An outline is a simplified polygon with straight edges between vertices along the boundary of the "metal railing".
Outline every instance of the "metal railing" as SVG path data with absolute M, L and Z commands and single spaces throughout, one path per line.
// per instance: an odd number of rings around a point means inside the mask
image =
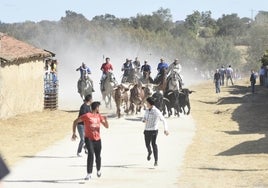
M 58 107 L 58 81 L 55 74 L 54 76 L 51 72 L 50 74 L 46 74 L 44 78 L 44 109 L 56 110 Z

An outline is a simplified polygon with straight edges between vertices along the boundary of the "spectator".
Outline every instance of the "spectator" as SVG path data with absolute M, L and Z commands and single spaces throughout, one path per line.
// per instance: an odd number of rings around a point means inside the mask
M 255 87 L 257 75 L 254 70 L 251 70 L 250 80 L 251 84 L 251 89 L 253 95 L 255 92 Z
M 148 153 L 147 158 L 148 162 L 151 158 L 152 151 L 151 146 L 152 144 L 154 159 L 155 159 L 154 166 L 158 166 L 158 148 L 156 142 L 157 137 L 158 133 L 158 123 L 160 119 L 163 122 L 164 126 L 164 134 L 167 135 L 169 134 L 166 121 L 162 114 L 154 105 L 155 103 L 153 98 L 152 97 L 148 97 L 146 100 L 148 109 L 146 111 L 142 120 L 145 124 L 144 135 L 145 143 Z
M 106 128 L 110 127 L 109 126 L 108 122 L 106 117 L 101 115 L 99 111 L 100 102 L 93 102 L 91 105 L 92 112 L 89 112 L 85 114 L 74 120 L 73 125 L 73 131 L 72 140 L 74 140 L 77 138 L 76 133 L 76 129 L 77 123 L 84 121 L 85 131 L 85 141 L 88 152 L 87 165 L 87 175 L 84 180 L 90 180 L 92 175 L 94 158 L 94 154 L 96 159 L 97 177 L 101 177 L 101 151 L 102 147 L 100 133 L 100 128 L 101 124 Z
M 260 84 L 262 87 L 265 83 L 265 69 L 263 65 L 262 65 L 259 72 L 259 78 Z
M 224 86 L 224 83 L 226 71 L 223 65 L 222 65 L 219 71 L 220 75 L 220 85 L 223 86 Z
M 84 123 L 83 122 L 79 122 L 77 125 L 77 129 L 79 134 L 80 140 L 79 145 L 78 143 L 77 156 L 80 157 L 81 157 L 81 152 L 83 147 L 85 143 L 84 125 Z M 78 117 L 80 117 L 80 116 L 89 112 L 91 112 L 91 108 L 90 106 L 92 102 L 92 95 L 90 94 L 86 96 L 85 97 L 84 103 L 83 103 L 80 108 Z M 87 152 L 87 151 L 86 147 L 84 147 L 85 151 L 86 154 Z
M 218 69 L 216 69 L 214 76 L 214 80 L 216 91 L 216 93 L 220 93 L 221 77 Z
M 226 70 L 226 86 L 228 86 L 228 82 L 229 78 L 232 84 L 233 85 L 234 85 L 233 82 L 233 70 L 230 64 L 229 66 Z

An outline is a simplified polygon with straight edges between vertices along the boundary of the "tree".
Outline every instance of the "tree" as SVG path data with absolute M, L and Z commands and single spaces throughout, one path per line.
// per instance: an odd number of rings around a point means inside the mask
M 267 66 L 268 64 L 268 51 L 267 49 L 262 57 L 261 56 L 261 61 L 262 65 Z
M 229 15 L 223 15 L 221 19 L 220 17 L 217 21 L 217 24 L 219 28 L 218 32 L 217 33 L 218 36 L 231 36 L 235 38 L 235 37 L 243 35 L 244 27 L 245 26 L 243 22 L 241 20 L 237 15 L 238 14 L 233 14 Z
M 152 13 L 152 15 L 145 15 L 139 14 L 135 17 L 131 18 L 131 22 L 133 27 L 137 29 L 140 27 L 145 30 L 148 30 L 152 32 L 156 32 L 169 31 L 172 27 L 173 25 L 172 20 L 172 16 L 170 13 L 170 9 L 166 9 L 160 8 L 160 9 Z
M 240 54 L 238 50 L 237 51 L 231 41 L 228 41 L 222 38 L 218 37 L 219 38 L 208 39 L 205 44 L 200 50 L 200 53 L 202 61 L 207 63 L 206 64 L 207 68 L 214 68 L 214 69 L 219 67 L 222 65 L 227 65 L 231 64 L 237 66 L 240 62 Z
M 60 21 L 60 25 L 64 28 L 67 33 L 77 34 L 78 33 L 84 33 L 88 30 L 89 24 L 90 23 L 82 14 L 78 14 L 75 12 L 69 10 L 65 12 L 66 14 L 66 16 L 61 18 Z
M 194 11 L 194 13 L 190 15 L 189 14 L 185 20 L 184 24 L 185 28 L 192 32 L 195 36 L 197 36 L 199 31 L 201 18 L 201 13 L 198 11 Z

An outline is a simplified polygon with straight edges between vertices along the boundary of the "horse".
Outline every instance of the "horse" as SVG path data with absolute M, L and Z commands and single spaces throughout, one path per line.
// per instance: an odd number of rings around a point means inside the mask
M 112 104 L 111 101 L 113 93 L 113 91 L 117 84 L 117 82 L 113 74 L 114 73 L 109 72 L 106 74 L 106 78 L 102 81 L 103 86 L 104 90 L 103 91 L 101 86 L 100 90 L 101 88 L 102 98 L 105 103 L 106 108 L 110 107 L 110 109 L 112 108 Z
M 167 71 L 166 69 L 162 69 L 159 75 L 155 78 L 154 83 L 155 84 L 157 85 L 154 88 L 155 91 L 162 91 L 164 93 L 166 89 L 167 83 Z
M 170 74 L 167 79 L 167 84 L 166 91 L 173 91 L 178 90 L 178 91 L 182 89 L 182 81 L 181 77 L 176 73 L 174 72 Z
M 128 76 L 124 76 L 123 74 L 123 79 L 122 77 L 121 83 L 126 83 L 126 82 L 135 84 L 138 83 L 139 83 L 140 78 L 141 74 L 140 76 L 139 73 L 134 70 L 136 69 L 132 69 L 128 71 L 130 72 L 129 73 Z
M 88 78 L 88 75 L 84 74 L 78 81 L 77 85 L 78 89 L 78 93 L 79 93 L 82 99 L 83 101 L 85 97 L 85 96 L 89 94 L 93 95 L 92 94 L 92 92 L 93 88 Z

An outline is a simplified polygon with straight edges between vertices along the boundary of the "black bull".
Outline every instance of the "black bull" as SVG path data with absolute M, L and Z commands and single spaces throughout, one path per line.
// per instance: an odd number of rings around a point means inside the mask
M 155 105 L 163 114 L 164 116 L 166 113 L 166 108 L 167 110 L 169 118 L 172 114 L 172 108 L 174 108 L 174 112 L 179 118 L 179 114 L 183 109 L 184 114 L 185 114 L 189 115 L 191 107 L 190 106 L 189 94 L 190 94 L 193 92 L 186 88 L 185 88 L 180 91 L 166 91 L 164 94 L 164 95 L 159 92 L 154 93 L 152 97 L 155 99 Z M 186 105 L 188 110 L 186 114 L 186 112 L 185 109 Z

